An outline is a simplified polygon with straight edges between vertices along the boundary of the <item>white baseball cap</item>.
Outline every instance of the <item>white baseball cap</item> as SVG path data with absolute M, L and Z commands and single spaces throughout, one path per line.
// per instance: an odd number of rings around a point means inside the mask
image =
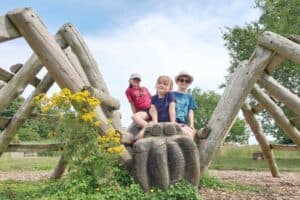
M 141 75 L 137 73 L 133 73 L 132 75 L 131 73 L 130 80 L 133 79 L 137 79 L 142 80 L 141 77 Z

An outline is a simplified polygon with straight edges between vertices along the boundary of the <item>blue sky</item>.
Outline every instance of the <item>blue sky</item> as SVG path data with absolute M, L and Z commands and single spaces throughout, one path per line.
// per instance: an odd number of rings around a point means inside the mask
M 37 0 L 26 1 L 18 0 L 1 0 L 0 15 L 16 8 L 31 7 L 37 12 L 51 33 L 55 33 L 64 23 L 70 22 L 75 25 L 87 43 L 99 65 L 101 71 L 113 96 L 121 100 L 121 108 L 124 126 L 130 122 L 130 108 L 124 93 L 128 85 L 128 78 L 131 73 L 140 73 L 143 78 L 142 84 L 146 86 L 153 94 L 156 78 L 160 75 L 164 74 L 174 77 L 179 71 L 184 70 L 194 75 L 195 81 L 191 87 L 198 87 L 204 90 L 213 90 L 221 92 L 217 87 L 223 83 L 230 60 L 222 38 L 222 31 L 227 27 L 242 25 L 258 19 L 260 12 L 254 8 L 254 0 L 213 0 L 209 1 L 199 0 L 130 0 L 109 0 L 95 1 L 87 0 L 83 1 L 75 0 L 53 1 Z M 0 44 L 0 66 L 7 69 L 12 64 L 25 62 L 32 52 L 22 38 Z

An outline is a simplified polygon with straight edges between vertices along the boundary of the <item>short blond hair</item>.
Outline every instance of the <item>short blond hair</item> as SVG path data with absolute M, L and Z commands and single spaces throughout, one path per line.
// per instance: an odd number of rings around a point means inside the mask
M 159 76 L 157 80 L 156 84 L 162 83 L 166 83 L 170 88 L 171 91 L 173 88 L 173 82 L 171 77 L 164 75 L 161 76 Z

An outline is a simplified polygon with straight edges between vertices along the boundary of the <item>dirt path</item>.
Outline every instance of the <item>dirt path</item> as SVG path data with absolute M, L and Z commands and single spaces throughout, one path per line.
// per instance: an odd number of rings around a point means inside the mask
M 240 183 L 254 185 L 258 186 L 262 189 L 262 193 L 252 192 L 245 192 L 241 191 L 235 192 L 226 192 L 221 190 L 201 189 L 200 192 L 205 200 L 215 200 L 228 199 L 232 200 L 234 199 L 241 200 L 239 199 L 246 200 L 246 199 L 253 200 L 269 199 L 272 200 L 300 200 L 300 172 L 295 173 L 293 172 L 280 172 L 281 178 L 272 178 L 269 171 L 264 172 L 244 171 L 228 171 L 212 170 L 208 173 L 219 178 L 225 182 L 236 183 Z
M 260 200 L 264 199 L 271 200 L 300 200 L 300 172 L 295 173 L 291 172 L 281 172 L 281 178 L 272 178 L 269 171 L 264 172 L 244 171 L 232 171 L 210 170 L 209 174 L 218 178 L 225 182 L 232 183 L 237 183 L 248 184 L 258 186 L 261 188 L 261 193 L 244 191 L 230 192 L 219 189 L 220 190 L 206 189 L 201 189 L 200 192 L 205 200 L 221 200 L 225 199 L 236 200 Z M 0 181 L 3 180 L 14 179 L 12 180 L 32 181 L 45 179 L 49 178 L 51 172 L 47 171 L 33 171 L 31 172 L 0 172 Z

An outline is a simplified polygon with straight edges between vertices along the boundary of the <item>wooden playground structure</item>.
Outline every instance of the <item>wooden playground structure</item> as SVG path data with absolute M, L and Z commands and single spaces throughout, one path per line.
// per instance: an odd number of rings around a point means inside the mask
M 120 132 L 122 136 L 122 142 L 126 147 L 127 151 L 121 156 L 121 162 L 125 167 L 134 169 L 134 174 L 145 190 L 153 186 L 159 186 L 166 189 L 169 184 L 184 178 L 197 186 L 200 178 L 208 168 L 217 151 L 223 143 L 226 136 L 230 130 L 240 110 L 242 111 L 246 120 L 254 134 L 260 146 L 265 159 L 268 163 L 272 176 L 278 178 L 279 172 L 272 150 L 300 150 L 300 133 L 296 126 L 300 124 L 300 97 L 278 83 L 271 75 L 286 58 L 300 65 L 300 37 L 294 35 L 287 38 L 271 32 L 264 32 L 258 40 L 257 46 L 249 60 L 243 61 L 234 73 L 219 102 L 207 126 L 211 129 L 210 134 L 203 144 L 198 144 L 182 136 L 177 126 L 173 124 L 161 124 L 148 128 L 149 136 L 132 146 L 128 145 L 130 141 L 130 134 L 122 126 L 118 110 L 120 106 L 119 101 L 112 97 L 96 62 L 80 34 L 72 24 L 68 23 L 62 26 L 54 36 L 50 34 L 38 15 L 30 8 L 12 10 L 0 18 L 0 43 L 23 36 L 34 52 L 24 64 L 17 64 L 10 67 L 10 72 L 0 67 L 0 80 L 2 80 L 0 87 L 0 112 L 23 92 L 28 83 L 36 88 L 15 114 L 10 118 L 0 117 L 0 126 L 4 129 L 0 135 L 0 156 L 4 152 L 32 152 L 54 150 L 58 150 L 58 144 L 33 145 L 17 144 L 10 144 L 17 131 L 28 118 L 51 117 L 33 113 L 34 107 L 31 103 L 34 97 L 41 93 L 46 93 L 55 81 L 62 88 L 69 88 L 73 93 L 86 89 L 103 103 L 96 110 L 97 117 L 101 122 L 99 134 L 106 134 L 107 130 L 112 127 Z M 271 115 L 275 122 L 286 134 L 296 145 L 281 145 L 269 144 L 261 126 L 255 115 L 264 109 Z M 63 173 L 68 162 L 61 156 L 51 178 L 59 178 Z M 274 99 L 284 104 L 299 117 L 288 119 L 280 107 L 275 103 Z M 148 164 L 155 165 L 155 163 L 162 163 L 163 167 L 155 172 L 149 172 Z M 48 72 L 41 80 L 35 76 L 44 66 Z M 246 101 L 250 95 L 258 102 L 253 107 Z M 171 161 L 173 166 L 180 166 L 173 171 L 168 166 Z M 108 122 L 111 117 L 112 124 Z

